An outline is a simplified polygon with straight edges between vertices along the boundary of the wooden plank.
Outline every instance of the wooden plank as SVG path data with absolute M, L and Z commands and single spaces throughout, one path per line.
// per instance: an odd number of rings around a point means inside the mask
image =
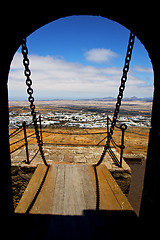
M 24 193 L 18 205 L 15 210 L 15 213 L 26 213 L 36 194 L 44 177 L 47 170 L 47 167 L 44 165 L 38 165 L 38 166 L 35 171 Z
M 70 215 L 72 216 L 77 215 L 83 215 L 83 211 L 87 209 L 94 210 L 133 210 L 129 203 L 117 184 L 108 170 L 105 165 L 101 165 L 95 168 L 95 167 L 90 165 L 76 164 L 52 164 L 49 168 L 46 178 L 40 192 L 35 201 L 29 213 L 38 214 Z M 15 212 L 20 213 L 25 213 L 29 207 L 33 200 L 42 182 L 47 169 L 46 165 L 39 165 L 36 170 L 31 180 L 18 205 Z
M 30 213 L 35 214 L 51 214 L 51 213 L 53 206 L 54 188 L 56 179 L 57 171 L 57 165 L 51 165 L 49 168 L 49 170 L 47 176 L 40 192 L 31 210 L 30 209 Z
M 83 215 L 83 210 L 87 209 L 85 195 L 87 198 L 86 193 L 86 187 L 88 188 L 87 183 L 88 185 L 88 181 L 87 180 L 86 182 L 84 177 L 86 172 L 84 172 L 85 167 L 87 170 L 88 166 L 70 164 L 64 165 L 58 165 L 58 170 L 56 180 L 54 197 L 53 202 L 54 202 L 53 207 L 52 214 L 65 215 Z M 88 208 L 90 208 L 89 205 Z
M 57 170 L 56 183 L 55 181 L 54 191 L 53 206 L 51 214 L 62 215 L 63 215 L 64 196 L 64 192 L 65 176 L 65 165 L 60 164 L 62 165 L 57 165 Z M 52 165 L 55 167 L 56 165 Z
M 93 181 L 93 177 L 92 179 L 90 172 L 93 170 L 93 166 L 91 165 L 80 165 L 79 170 L 79 175 L 80 173 L 83 189 L 84 197 L 85 201 L 86 209 L 91 209 L 95 210 L 96 208 L 96 196 L 95 187 L 92 181 Z
M 98 177 L 98 183 L 99 193 L 100 207 L 99 205 L 100 210 L 119 210 L 121 209 L 119 204 L 110 186 L 106 180 L 106 179 L 100 167 L 96 167 L 96 169 Z
M 73 167 L 70 165 L 65 165 L 65 178 L 64 195 L 64 200 L 63 215 L 76 215 L 76 208 L 74 198 L 73 180 L 72 177 L 73 171 Z
M 76 210 L 76 215 L 83 215 L 83 212 L 86 208 L 86 204 L 84 194 L 83 186 L 82 181 L 82 177 L 84 176 L 81 176 L 82 172 L 81 170 L 80 172 L 81 165 L 74 165 L 73 170 L 72 178 L 74 193 L 74 198 Z
M 62 165 L 58 167 L 58 168 L 60 172 L 57 176 L 56 182 L 57 182 L 56 186 L 55 187 L 54 208 L 52 212 L 53 214 L 70 215 L 82 215 L 84 210 L 87 209 L 94 209 L 95 211 L 96 202 L 94 189 L 92 185 L 91 180 L 88 175 L 89 173 L 88 169 L 92 166 L 87 166 L 79 164 L 80 165 L 74 164 L 68 164 L 66 165 Z M 63 170 L 65 172 L 62 174 Z
M 94 191 L 95 203 L 95 208 L 93 208 L 98 210 L 99 208 L 100 203 L 99 200 L 99 195 L 97 191 L 98 190 L 99 190 L 97 187 L 97 179 L 95 173 L 95 166 L 91 165 L 88 170 L 89 170 L 89 174 L 91 181 L 92 186 L 94 190 L 93 193 Z
M 116 182 L 109 171 L 105 165 L 101 165 L 97 168 L 100 168 L 104 175 L 106 180 L 107 181 L 115 196 L 122 210 L 133 210 L 133 209 L 125 196 Z

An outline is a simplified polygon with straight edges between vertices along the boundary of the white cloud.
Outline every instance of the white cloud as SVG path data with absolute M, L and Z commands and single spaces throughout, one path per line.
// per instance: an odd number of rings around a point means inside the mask
M 87 66 L 79 63 L 68 62 L 63 59 L 59 59 L 49 56 L 29 55 L 30 63 L 30 68 L 32 73 L 31 78 L 33 80 L 34 96 L 40 99 L 63 98 L 68 97 L 72 98 L 79 97 L 77 98 L 86 97 L 84 98 L 94 97 L 117 96 L 118 91 L 122 72 L 122 69 L 117 67 L 109 67 L 103 68 L 91 66 Z M 10 98 L 27 98 L 24 72 L 24 68 L 22 64 L 22 58 L 20 53 L 17 53 L 15 56 L 11 66 L 11 70 L 9 76 L 9 92 Z M 146 87 L 146 82 L 139 78 L 135 76 L 130 72 L 126 86 L 126 90 L 131 96 L 135 95 L 142 94 L 142 87 Z M 147 92 L 149 95 L 149 86 Z
M 137 72 L 148 73 L 153 73 L 153 69 L 151 68 L 147 68 L 139 65 L 135 65 L 137 66 L 134 66 L 134 70 L 139 71 Z
M 87 60 L 92 62 L 99 63 L 103 63 L 108 62 L 113 58 L 118 56 L 117 54 L 109 49 L 99 48 L 94 48 L 90 50 L 86 52 L 85 51 L 85 56 Z

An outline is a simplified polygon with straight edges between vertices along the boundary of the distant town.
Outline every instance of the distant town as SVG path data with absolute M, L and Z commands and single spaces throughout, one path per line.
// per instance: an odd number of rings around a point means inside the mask
M 58 112 L 54 111 L 56 112 L 50 112 L 41 114 L 42 124 L 43 127 L 49 127 L 53 128 L 64 127 L 88 128 L 106 128 L 107 118 L 107 114 L 105 113 L 91 112 L 85 112 L 81 111 L 77 112 Z M 149 127 L 150 125 L 150 116 L 135 115 L 133 116 L 120 116 L 118 119 L 117 124 L 126 123 L 128 127 L 129 126 L 145 127 Z M 32 120 L 32 116 L 31 116 L 30 112 L 16 113 L 18 112 L 12 111 L 8 114 L 10 115 L 9 126 L 11 128 L 16 128 L 22 126 L 23 121 L 26 121 L 26 124 L 30 124 Z M 112 115 L 108 115 L 110 119 L 111 117 L 112 119 Z
M 101 98 L 103 99 L 81 100 L 65 100 L 43 101 L 36 101 L 36 105 L 37 117 L 41 113 L 42 124 L 43 128 L 60 128 L 62 127 L 66 128 L 70 127 L 81 128 L 106 128 L 107 122 L 107 115 L 112 119 L 114 112 L 115 107 L 116 99 L 110 98 Z M 152 103 L 151 99 L 140 99 L 133 97 L 128 99 L 124 99 L 121 107 L 117 124 L 125 123 L 129 126 L 146 127 L 150 127 Z M 32 121 L 32 117 L 30 112 L 29 103 L 26 101 L 11 101 L 9 104 L 9 128 L 17 128 L 22 126 L 23 120 L 29 125 Z

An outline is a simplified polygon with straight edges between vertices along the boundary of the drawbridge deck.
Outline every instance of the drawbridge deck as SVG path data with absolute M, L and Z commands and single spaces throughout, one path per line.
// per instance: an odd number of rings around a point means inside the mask
M 127 231 L 127 225 L 131 223 L 134 218 L 134 224 L 136 216 L 132 208 L 124 194 L 122 192 L 105 165 L 101 165 L 97 167 L 92 165 L 78 164 L 52 164 L 49 168 L 39 164 L 15 211 L 16 213 L 35 218 L 36 226 L 33 230 L 38 234 L 42 235 L 40 232 L 45 230 L 46 235 L 43 239 L 52 239 L 51 236 L 54 235 L 55 239 L 62 239 L 64 234 L 65 239 L 95 239 L 92 237 L 101 237 L 106 234 L 110 236 L 109 239 L 115 239 L 116 233 L 111 233 L 114 228 L 120 228 L 124 223 Z
M 44 165 L 39 165 L 36 170 L 15 211 L 19 213 L 24 213 L 49 214 L 72 215 L 83 215 L 83 211 L 87 209 L 94 210 L 98 209 L 105 210 L 133 210 L 126 198 L 121 191 L 119 187 L 109 172 L 105 165 L 101 165 L 97 167 L 92 166 L 94 165 L 74 164 L 53 164 L 48 168 Z M 38 191 L 38 195 L 36 195 Z

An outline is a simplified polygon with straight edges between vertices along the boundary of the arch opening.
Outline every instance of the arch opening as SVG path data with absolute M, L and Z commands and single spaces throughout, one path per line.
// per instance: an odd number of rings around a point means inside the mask
M 111 67 L 110 61 L 114 61 L 121 55 L 121 60 L 118 61 L 123 64 L 124 60 L 122 60 L 125 53 L 125 50 L 122 55 L 123 49 L 115 51 L 106 47 L 101 46 L 101 47 L 84 48 L 83 53 L 83 62 L 81 59 L 80 63 L 75 62 L 74 57 L 77 59 L 77 55 L 76 57 L 72 53 L 71 59 L 67 59 L 63 56 L 58 57 L 54 55 L 49 57 L 47 53 L 39 55 L 31 52 L 30 58 L 33 65 L 31 67 L 33 74 L 32 73 L 34 83 L 37 88 L 36 92 L 40 92 L 40 96 L 42 96 L 45 87 L 48 86 L 48 92 L 50 89 L 51 95 L 49 100 L 54 100 L 58 98 L 63 98 L 60 96 L 55 96 L 55 99 L 52 99 L 53 91 L 57 92 L 57 89 L 62 93 L 65 94 L 69 83 L 68 79 L 71 79 L 71 75 L 66 76 L 72 68 L 72 79 L 74 79 L 70 82 L 69 89 L 68 96 L 65 96 L 64 99 L 70 97 L 75 91 L 75 97 L 77 97 L 77 93 L 82 87 L 81 94 L 85 92 L 85 89 L 88 89 L 90 94 L 91 93 L 95 95 L 90 95 L 89 99 L 96 98 L 100 98 L 101 95 L 103 102 L 106 95 L 106 89 L 109 89 L 108 94 L 111 93 L 111 89 L 115 89 L 115 90 L 110 97 L 116 97 L 118 89 L 122 67 L 119 67 L 119 62 L 115 62 L 115 67 Z M 132 91 L 136 93 L 139 91 L 139 98 L 143 92 L 138 90 L 140 89 L 151 88 L 152 80 L 147 80 L 151 83 L 144 83 L 142 79 L 145 72 L 145 76 L 147 79 L 148 74 L 152 74 L 152 69 L 150 66 L 148 67 L 137 64 L 131 69 L 132 73 L 129 77 L 128 81 L 126 91 L 132 94 Z M 59 70 L 59 72 L 67 77 L 63 82 L 62 79 L 58 74 L 55 76 L 55 80 L 59 79 L 60 85 L 58 85 L 55 91 L 55 84 L 53 84 L 53 89 L 51 89 L 51 85 L 49 79 L 51 75 L 54 75 L 56 70 L 53 66 L 53 62 Z M 47 66 L 47 63 L 52 65 L 47 69 L 48 72 L 43 72 L 43 65 Z M 38 90 L 39 84 L 44 82 L 44 75 L 47 79 L 47 84 L 45 82 Z M 121 48 L 125 49 L 128 39 L 127 37 L 126 43 L 120 44 Z M 77 79 L 76 85 L 77 83 L 76 89 L 72 89 L 76 78 Z M 117 77 L 117 85 L 113 86 L 113 81 Z M 95 96 L 99 85 L 100 95 Z M 80 97 L 81 95 L 77 98 L 88 98 L 88 93 L 84 96 Z M 88 85 L 86 86 L 84 82 L 80 83 L 84 78 Z M 137 84 L 136 89 L 132 90 L 136 82 Z M 13 72 L 18 75 L 18 73 L 11 69 L 11 73 Z M 129 98 L 134 96 L 131 95 L 125 96 Z M 17 60 L 20 56 L 17 53 Z M 40 100 L 47 100 L 45 99 L 41 99 L 35 95 Z M 17 66 L 18 71 L 21 69 Z M 49 97 L 49 93 L 45 96 Z M 41 68 L 37 69 L 39 65 Z M 140 45 L 140 42 L 136 43 Z M 88 65 L 85 64 L 87 61 Z M 37 72 L 39 75 L 36 76 Z M 124 35 L 128 36 L 126 33 Z M 40 82 L 40 77 L 42 79 Z M 117 37 L 114 38 L 117 40 Z M 118 42 L 120 42 L 120 38 Z M 50 70 L 50 74 L 48 74 Z M 132 101 L 134 100 L 132 97 Z M 104 81 L 106 84 L 105 86 Z

